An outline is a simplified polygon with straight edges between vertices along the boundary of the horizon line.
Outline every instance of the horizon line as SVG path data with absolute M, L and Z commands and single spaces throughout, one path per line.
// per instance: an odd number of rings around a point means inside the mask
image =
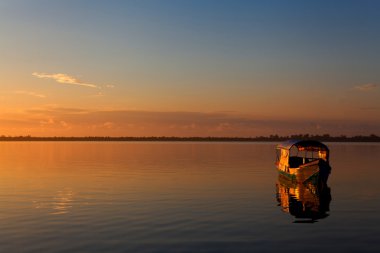
M 197 136 L 188 137 L 172 136 L 120 136 L 116 137 L 108 136 L 29 136 L 31 135 L 23 136 L 10 136 L 0 135 L 0 141 L 180 141 L 187 142 L 185 141 L 202 142 L 202 141 L 209 142 L 221 142 L 225 141 L 238 142 L 254 142 L 267 141 L 274 142 L 283 141 L 291 139 L 313 139 L 321 141 L 332 142 L 380 142 L 380 136 L 373 134 L 367 135 L 345 136 L 347 135 L 333 136 L 326 134 L 320 135 L 302 134 L 281 136 L 276 134 L 276 135 L 250 137 L 243 137 L 209 136 L 205 137 Z

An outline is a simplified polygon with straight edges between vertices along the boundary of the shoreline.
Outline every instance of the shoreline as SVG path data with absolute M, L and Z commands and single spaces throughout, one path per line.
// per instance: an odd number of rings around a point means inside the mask
M 67 141 L 76 142 L 147 142 L 280 142 L 292 139 L 298 139 L 302 140 L 311 139 L 326 142 L 380 142 L 380 137 L 375 135 L 365 136 L 354 136 L 350 137 L 342 136 L 336 136 L 338 137 L 323 135 L 325 136 L 295 135 L 290 136 L 278 136 L 262 137 L 264 136 L 256 137 L 163 137 L 112 137 L 93 136 L 81 137 L 43 137 L 21 136 L 0 136 L 0 142 L 21 142 L 19 141 L 38 142 L 44 141 L 51 142 L 69 142 Z

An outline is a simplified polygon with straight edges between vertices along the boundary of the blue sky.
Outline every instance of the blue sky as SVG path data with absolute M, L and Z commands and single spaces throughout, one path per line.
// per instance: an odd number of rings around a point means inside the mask
M 37 0 L 33 1 L 5 0 L 0 3 L 0 48 L 2 56 L 0 67 L 3 72 L 0 78 L 3 118 L 10 118 L 9 114 L 24 112 L 29 108 L 39 109 L 49 107 L 85 109 L 89 111 L 116 111 L 183 112 L 210 113 L 231 112 L 232 116 L 244 119 L 316 122 L 339 121 L 351 126 L 347 133 L 360 133 L 360 127 L 351 127 L 353 122 L 371 125 L 370 132 L 376 131 L 380 123 L 379 67 L 380 63 L 380 1 L 231 1 L 92 1 L 86 0 L 57 1 Z M 54 77 L 38 78 L 31 73 L 63 74 L 102 88 L 95 90 L 76 85 L 54 85 Z M 328 128 L 317 131 L 333 131 L 330 122 Z M 292 132 L 292 128 L 287 125 L 287 132 Z M 238 130 L 232 127 L 231 134 Z M 253 133 L 262 131 L 254 128 Z M 27 125 L 22 132 L 28 131 Z

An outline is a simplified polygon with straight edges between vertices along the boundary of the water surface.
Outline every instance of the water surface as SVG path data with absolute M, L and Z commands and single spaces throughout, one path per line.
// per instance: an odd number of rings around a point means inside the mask
M 298 219 L 283 208 L 277 198 L 279 182 L 274 163 L 275 158 L 274 143 L 203 143 L 111 142 L 2 142 L 0 149 L 0 252 L 255 252 L 305 252 L 379 252 L 380 216 L 380 201 L 379 166 L 380 144 L 327 143 L 331 150 L 331 163 L 332 171 L 328 183 L 330 198 L 324 211 L 326 216 L 311 223 L 295 223 Z

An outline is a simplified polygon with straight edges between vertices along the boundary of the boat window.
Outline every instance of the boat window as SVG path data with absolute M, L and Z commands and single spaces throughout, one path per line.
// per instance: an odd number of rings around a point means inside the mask
M 299 153 L 300 152 L 296 146 L 294 146 L 289 150 L 290 156 L 300 156 Z
M 319 151 L 318 154 L 320 158 L 326 161 L 327 161 L 327 151 Z
M 303 159 L 302 157 L 292 156 L 294 157 L 290 157 L 289 160 L 289 167 L 292 168 L 296 168 L 303 164 L 304 162 L 303 163 Z
M 307 156 L 307 151 L 303 150 L 298 152 L 298 156 L 301 157 L 306 158 Z
M 302 163 L 306 163 L 311 162 L 318 159 L 322 159 L 327 160 L 327 151 L 312 151 L 304 149 L 299 151 L 297 150 L 299 152 L 293 151 L 291 148 L 291 156 L 301 157 L 304 158 L 304 162 Z

